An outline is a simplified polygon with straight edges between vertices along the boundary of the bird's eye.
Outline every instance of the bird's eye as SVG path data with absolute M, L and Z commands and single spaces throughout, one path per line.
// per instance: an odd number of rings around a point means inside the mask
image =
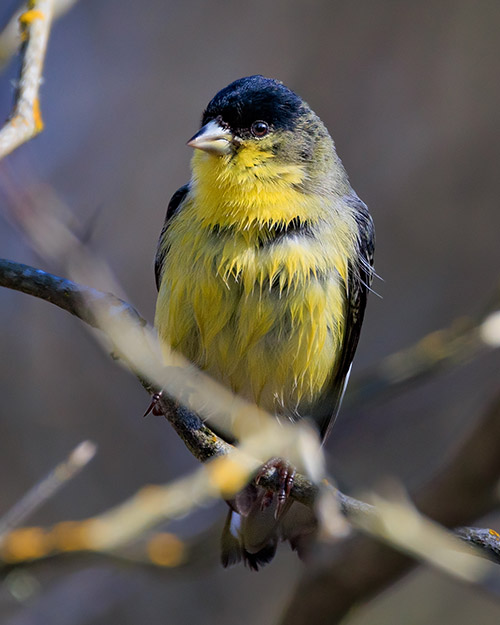
M 254 122 L 251 126 L 251 132 L 254 137 L 259 138 L 260 138 L 266 135 L 269 131 L 269 127 L 267 123 L 263 121 L 259 120 Z

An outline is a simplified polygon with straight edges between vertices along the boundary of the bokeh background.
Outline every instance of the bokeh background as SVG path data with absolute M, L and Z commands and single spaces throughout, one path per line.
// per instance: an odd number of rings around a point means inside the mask
M 198 128 L 202 109 L 215 92 L 238 77 L 255 73 L 276 77 L 301 94 L 328 125 L 355 189 L 370 207 L 377 229 L 376 269 L 383 280 L 373 285 L 382 298 L 371 296 L 355 367 L 358 374 L 384 357 L 462 316 L 477 315 L 499 281 L 500 239 L 500 4 L 494 0 L 386 1 L 279 0 L 238 3 L 196 0 L 82 0 L 52 28 L 41 100 L 46 130 L 0 165 L 0 255 L 58 273 L 64 270 L 58 263 L 39 258 L 6 215 L 12 208 L 12 192 L 49 186 L 91 234 L 90 246 L 109 263 L 132 303 L 152 321 L 155 301 L 153 255 L 168 199 L 188 179 L 190 151 L 185 144 Z M 163 419 L 140 418 L 149 399 L 137 382 L 109 358 L 77 319 L 46 303 L 15 292 L 0 290 L 0 514 L 82 440 L 90 438 L 100 446 L 97 457 L 86 470 L 30 520 L 42 524 L 94 515 L 130 496 L 145 483 L 163 483 L 197 466 Z M 274 624 L 304 567 L 284 545 L 274 563 L 256 575 L 240 567 L 227 571 L 219 567 L 215 547 L 204 565 L 184 571 L 164 571 L 93 560 L 44 562 L 28 568 L 21 580 L 26 592 L 12 592 L 20 580 L 8 576 L 0 589 L 0 622 L 6 625 L 62 624 Z M 387 475 L 398 476 L 410 489 L 432 474 L 499 388 L 500 356 L 495 352 L 441 375 L 389 400 L 343 410 L 328 444 L 329 467 L 344 489 L 353 494 L 376 484 Z M 499 623 L 500 606 L 485 596 L 422 567 L 347 619 L 350 625 L 382 625 Z M 187 536 L 223 521 L 223 505 L 197 511 L 172 527 Z M 0 117 L 5 118 L 10 110 L 19 61 L 14 58 L 0 76 Z M 5 0 L 0 5 L 0 23 L 5 23 L 19 3 Z M 499 529 L 500 519 L 493 517 L 480 522 Z

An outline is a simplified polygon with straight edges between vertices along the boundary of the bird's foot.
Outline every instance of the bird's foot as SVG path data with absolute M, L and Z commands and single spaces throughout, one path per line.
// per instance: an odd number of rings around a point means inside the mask
M 266 462 L 259 470 L 254 482 L 258 485 L 262 478 L 268 474 L 271 470 L 275 469 L 278 477 L 279 489 L 277 492 L 277 503 L 275 511 L 275 518 L 278 519 L 283 512 L 287 501 L 293 486 L 296 470 L 294 466 L 285 459 L 275 457 Z M 273 491 L 267 490 L 262 499 L 261 504 L 262 511 L 269 506 L 273 501 L 274 495 Z

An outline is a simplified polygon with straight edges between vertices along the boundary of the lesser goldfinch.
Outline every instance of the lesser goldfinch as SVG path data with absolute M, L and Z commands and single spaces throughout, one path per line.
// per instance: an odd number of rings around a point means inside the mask
M 217 93 L 204 111 L 200 129 L 187 144 L 194 148 L 191 180 L 174 194 L 168 207 L 157 250 L 155 268 L 158 295 L 155 322 L 161 341 L 185 355 L 188 359 L 233 390 L 281 419 L 310 418 L 317 426 L 322 437 L 326 437 L 340 406 L 359 337 L 373 267 L 374 229 L 368 209 L 352 189 L 328 131 L 320 119 L 300 97 L 277 80 L 257 75 L 239 79 Z M 225 566 L 241 559 L 254 570 L 272 558 L 278 541 L 286 537 L 281 522 L 266 510 L 258 487 L 250 485 L 243 496 L 233 499 L 222 542 Z M 291 546 L 299 546 L 295 536 Z

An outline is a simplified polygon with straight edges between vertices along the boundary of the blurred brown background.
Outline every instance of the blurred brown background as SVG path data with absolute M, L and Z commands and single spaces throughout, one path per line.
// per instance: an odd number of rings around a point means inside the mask
M 53 27 L 41 99 L 46 131 L 0 165 L 0 255 L 58 273 L 62 268 L 37 257 L 23 237 L 1 214 L 10 201 L 1 186 L 23 189 L 42 183 L 51 185 L 83 224 L 92 228 L 91 246 L 109 262 L 133 304 L 152 321 L 156 294 L 152 266 L 155 245 L 169 198 L 188 179 L 190 151 L 185 144 L 198 128 L 202 110 L 214 93 L 237 77 L 257 73 L 279 78 L 305 98 L 328 125 L 355 189 L 371 208 L 377 231 L 376 269 L 383 279 L 374 286 L 383 298 L 371 297 L 356 363 L 357 372 L 458 317 L 478 313 L 499 279 L 500 239 L 500 5 L 496 0 L 385 1 L 279 0 L 269 2 L 82 0 Z M 157 418 L 141 419 L 149 398 L 134 379 L 110 360 L 79 321 L 46 303 L 15 292 L 0 290 L 0 514 L 80 441 L 89 438 L 99 445 L 98 456 L 87 469 L 30 521 L 44 524 L 87 517 L 121 501 L 145 483 L 164 483 L 197 465 L 165 422 Z M 30 567 L 22 581 L 31 588 L 24 601 L 14 598 L 12 577 L 0 587 L 0 622 L 6 625 L 203 624 L 274 624 L 304 567 L 284 546 L 275 562 L 256 575 L 240 567 L 222 571 L 214 549 L 205 566 L 182 573 L 121 566 L 104 561 L 46 562 Z M 447 372 L 390 401 L 343 410 L 328 444 L 330 470 L 349 493 L 365 489 L 387 475 L 398 475 L 410 488 L 429 476 L 499 387 L 500 358 L 495 352 L 457 370 Z M 348 619 L 349 625 L 383 625 L 499 623 L 500 607 L 489 598 L 429 570 L 420 569 Z M 196 513 L 172 526 L 187 535 L 222 520 L 223 505 Z M 0 77 L 0 115 L 5 118 L 10 110 L 18 62 L 14 59 Z M 2 0 L 0 19 L 5 23 L 18 2 Z M 500 517 L 480 521 L 500 529 Z

